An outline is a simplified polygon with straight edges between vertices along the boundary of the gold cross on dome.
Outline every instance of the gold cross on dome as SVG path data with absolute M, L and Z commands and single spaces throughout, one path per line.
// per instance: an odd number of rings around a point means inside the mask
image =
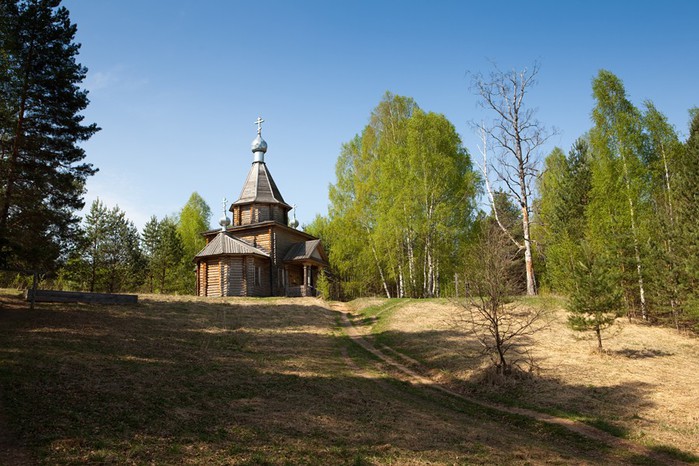
M 265 120 L 258 116 L 257 121 L 256 119 L 255 124 L 257 124 L 257 134 L 260 135 L 261 133 L 261 125 Z

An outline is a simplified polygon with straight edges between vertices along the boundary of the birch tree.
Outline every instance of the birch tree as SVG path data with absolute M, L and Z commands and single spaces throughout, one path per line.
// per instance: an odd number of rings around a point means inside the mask
M 589 215 L 595 241 L 610 244 L 610 240 L 616 240 L 617 262 L 624 272 L 621 276 L 628 281 L 631 269 L 635 275 L 637 293 L 633 298 L 627 294 L 628 305 L 632 307 L 638 302 L 642 319 L 648 319 L 644 244 L 648 244 L 648 232 L 644 220 L 648 218 L 648 197 L 644 193 L 647 171 L 641 159 L 643 151 L 643 134 L 640 111 L 629 102 L 622 82 L 609 71 L 601 70 L 593 82 L 593 95 L 596 101 L 592 116 L 594 125 L 591 131 L 591 141 L 596 160 L 593 172 L 593 201 Z
M 485 157 L 484 164 L 486 169 L 492 169 L 498 181 L 504 185 L 508 193 L 521 209 L 522 214 L 523 238 L 510 238 L 524 252 L 528 295 L 536 295 L 536 283 L 533 264 L 531 234 L 531 213 L 532 185 L 538 172 L 537 166 L 540 148 L 552 134 L 535 117 L 535 110 L 527 107 L 525 99 L 531 87 L 535 85 L 540 65 L 534 64 L 533 68 L 526 68 L 520 71 L 502 71 L 496 67 L 486 76 L 480 73 L 474 75 L 471 84 L 473 90 L 480 98 L 480 106 L 494 114 L 493 120 L 480 126 L 489 141 L 492 141 L 495 152 L 495 163 Z M 487 186 L 491 190 L 489 182 Z
M 453 126 L 443 115 L 422 111 L 412 99 L 387 93 L 371 115 L 369 123 L 359 135 L 343 146 L 336 168 L 337 182 L 330 187 L 329 230 L 331 237 L 330 259 L 341 275 L 345 275 L 345 285 L 353 284 L 357 291 L 381 292 L 388 297 L 430 297 L 439 295 L 442 277 L 453 275 L 459 255 L 458 250 L 472 219 L 478 180 L 471 167 L 470 158 Z

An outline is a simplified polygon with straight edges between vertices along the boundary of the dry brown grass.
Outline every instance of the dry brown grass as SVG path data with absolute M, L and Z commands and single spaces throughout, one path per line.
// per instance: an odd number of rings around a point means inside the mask
M 459 307 L 447 302 L 426 302 L 412 301 L 393 311 L 383 319 L 376 335 L 377 339 L 417 359 L 432 370 L 433 376 L 483 395 L 589 422 L 650 446 L 670 446 L 699 456 L 699 339 L 689 335 L 682 335 L 671 329 L 648 326 L 619 319 L 608 333 L 610 337 L 604 342 L 606 353 L 602 355 L 595 352 L 597 342 L 566 326 L 566 313 L 559 305 L 552 308 L 548 326 L 533 336 L 529 344 L 539 368 L 538 376 L 510 385 L 496 387 L 480 385 L 485 360 L 469 357 L 477 354 L 475 341 L 464 326 L 454 326 L 454 316 L 460 312 Z M 529 305 L 542 305 L 543 300 L 532 300 Z
M 406 464 L 578 464 L 627 463 L 639 460 L 623 451 L 616 451 L 542 423 L 489 410 L 393 380 L 343 335 L 337 324 L 337 314 L 320 301 L 307 299 L 221 300 L 151 296 L 142 296 L 138 306 L 112 306 L 39 304 L 34 312 L 27 311 L 26 302 L 0 295 L 0 410 L 0 462 L 30 456 L 39 464 Z M 7 455 L 10 437 L 23 450 L 16 456 Z

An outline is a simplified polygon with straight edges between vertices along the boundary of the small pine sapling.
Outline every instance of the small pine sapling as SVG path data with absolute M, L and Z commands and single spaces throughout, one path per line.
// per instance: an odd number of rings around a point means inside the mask
M 599 352 L 603 352 L 602 331 L 613 325 L 621 310 L 621 299 L 619 291 L 614 287 L 614 281 L 611 275 L 609 267 L 605 267 L 604 261 L 587 247 L 583 245 L 582 252 L 582 258 L 574 269 L 575 286 L 571 294 L 567 308 L 570 313 L 568 319 L 570 326 L 577 331 L 594 331 L 597 339 Z

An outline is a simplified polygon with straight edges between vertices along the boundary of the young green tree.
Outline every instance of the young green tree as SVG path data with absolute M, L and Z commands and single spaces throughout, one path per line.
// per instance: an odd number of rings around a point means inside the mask
M 211 209 L 201 196 L 197 192 L 193 192 L 190 197 L 179 213 L 177 223 L 177 231 L 181 238 L 184 256 L 188 257 L 191 259 L 205 246 L 205 240 L 201 233 L 210 229 Z
M 80 44 L 74 43 L 76 26 L 71 23 L 67 9 L 59 6 L 60 0 L 4 0 L 0 5 L 0 144 L 0 261 L 4 266 L 50 270 L 76 237 L 79 220 L 74 213 L 84 206 L 83 198 L 85 179 L 96 171 L 90 164 L 82 163 L 85 153 L 79 144 L 88 139 L 98 130 L 95 124 L 84 125 L 81 113 L 88 105 L 87 92 L 79 88 L 88 71 L 76 61 Z
M 159 268 L 157 265 L 159 258 L 162 231 L 160 222 L 154 214 L 144 226 L 141 235 L 141 247 L 146 263 L 146 285 L 149 292 L 154 294 L 156 282 L 156 275 Z
M 396 226 L 404 233 L 405 241 L 393 243 L 400 246 L 395 253 L 398 259 L 395 276 L 401 280 L 401 269 L 407 269 L 410 297 L 434 297 L 440 295 L 440 285 L 444 277 L 451 277 L 461 263 L 461 247 L 471 225 L 478 179 L 472 168 L 468 152 L 464 149 L 453 125 L 442 115 L 417 109 L 408 120 L 404 153 L 397 159 L 385 158 L 391 164 L 383 170 L 389 175 L 383 180 L 392 186 L 390 195 L 381 198 L 381 219 L 385 225 Z M 415 263 L 406 267 L 407 258 L 412 258 Z M 415 290 L 411 284 L 417 282 L 420 286 Z M 415 269 L 420 275 L 415 278 Z
M 573 273 L 576 285 L 571 294 L 568 305 L 569 315 L 569 323 L 574 330 L 581 331 L 594 331 L 597 339 L 599 352 L 603 351 L 603 344 L 602 331 L 613 324 L 621 308 L 620 296 L 617 288 L 614 283 L 614 278 L 610 272 L 612 269 L 586 245 L 581 248 L 581 260 L 577 263 Z
M 378 218 L 381 214 L 379 203 L 388 196 L 390 187 L 386 185 L 387 177 L 392 175 L 383 168 L 391 169 L 384 162 L 385 158 L 395 159 L 399 153 L 404 151 L 407 121 L 417 107 L 413 99 L 394 95 L 387 92 L 381 102 L 372 112 L 369 123 L 353 140 L 343 145 L 336 167 L 337 182 L 330 186 L 329 195 L 330 200 L 329 213 L 331 224 L 330 232 L 337 233 L 333 240 L 333 248 L 330 252 L 332 263 L 336 264 L 341 275 L 346 278 L 345 282 L 354 282 L 355 293 L 376 293 L 376 283 L 386 296 L 391 297 L 391 258 L 396 258 L 396 254 L 388 252 L 397 247 L 394 233 L 402 236 L 402 232 L 396 232 L 392 229 L 384 228 L 385 221 L 379 222 Z

